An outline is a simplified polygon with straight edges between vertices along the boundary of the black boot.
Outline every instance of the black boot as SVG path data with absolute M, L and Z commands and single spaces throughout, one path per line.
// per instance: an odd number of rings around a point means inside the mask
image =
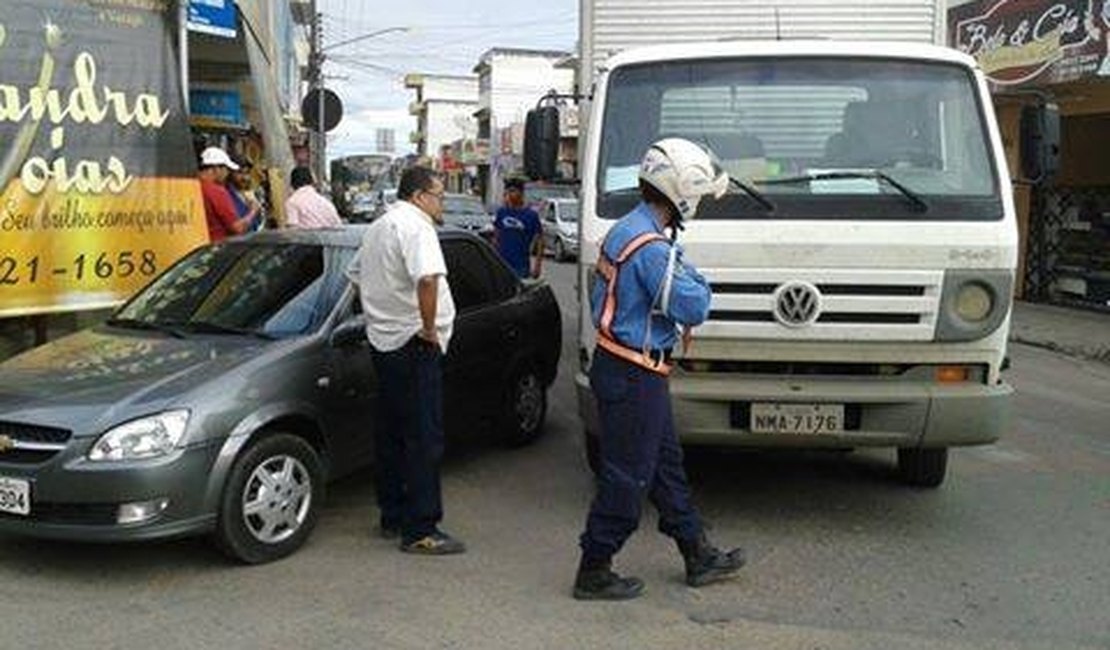
M 684 559 L 686 572 L 686 582 L 689 586 L 698 587 L 728 578 L 737 572 L 746 563 L 746 557 L 742 548 L 736 548 L 726 552 L 714 547 L 703 534 L 693 540 L 675 540 Z
M 611 563 L 610 559 L 600 560 L 590 560 L 583 557 L 576 576 L 573 593 L 574 598 L 580 600 L 627 600 L 637 597 L 642 593 L 644 585 L 640 578 L 630 577 L 622 577 L 611 570 Z

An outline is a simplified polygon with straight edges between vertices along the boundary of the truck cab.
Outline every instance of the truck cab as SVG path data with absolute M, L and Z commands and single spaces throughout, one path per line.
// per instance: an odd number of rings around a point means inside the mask
M 676 425 L 683 444 L 808 448 L 888 447 L 897 449 L 900 474 L 910 484 L 936 487 L 946 475 L 948 447 L 991 443 L 1005 431 L 1012 389 L 1002 379 L 1018 245 L 1010 180 L 984 77 L 970 56 L 929 44 L 834 41 L 740 41 L 669 45 L 627 50 L 609 58 L 596 80 L 581 166 L 579 404 L 588 442 L 599 427 L 587 373 L 595 340 L 588 299 L 599 247 L 611 225 L 638 204 L 637 176 L 640 159 L 654 141 L 675 135 L 703 145 L 735 181 L 733 190 L 719 201 L 707 201 L 679 238 L 686 255 L 710 280 L 714 296 L 708 321 L 694 331 L 694 343 L 686 355 L 677 350 L 671 388 Z

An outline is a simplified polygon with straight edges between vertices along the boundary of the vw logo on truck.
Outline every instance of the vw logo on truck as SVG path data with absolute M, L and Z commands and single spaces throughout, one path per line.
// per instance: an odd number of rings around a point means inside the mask
M 813 285 L 806 282 L 792 282 L 781 285 L 774 294 L 774 316 L 779 323 L 788 327 L 801 327 L 809 325 L 816 321 L 820 313 L 820 291 Z

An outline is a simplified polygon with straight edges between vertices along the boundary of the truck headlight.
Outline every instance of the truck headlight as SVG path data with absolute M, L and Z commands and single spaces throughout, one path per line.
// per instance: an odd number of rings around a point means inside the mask
M 938 315 L 935 337 L 936 341 L 957 342 L 977 340 L 988 336 L 1000 327 L 1008 314 L 1013 284 L 1013 273 L 1007 270 L 949 269 L 945 274 Z
M 155 458 L 169 454 L 176 446 L 183 436 L 189 417 L 189 410 L 174 410 L 134 420 L 117 426 L 104 433 L 95 443 L 86 457 L 91 461 L 123 461 Z
M 955 301 L 955 308 L 957 315 L 969 322 L 979 322 L 988 317 L 993 307 L 994 299 L 990 290 L 980 282 L 970 282 L 959 288 Z

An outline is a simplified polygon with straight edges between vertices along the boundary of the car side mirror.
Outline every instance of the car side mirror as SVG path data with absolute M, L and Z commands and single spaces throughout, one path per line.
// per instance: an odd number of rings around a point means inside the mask
M 1040 183 L 1053 177 L 1059 170 L 1060 144 L 1060 117 L 1056 104 L 1040 104 L 1022 107 L 1020 130 L 1021 149 L 1020 151 L 1022 175 L 1029 182 Z
M 349 347 L 367 343 L 366 333 L 365 318 L 360 314 L 349 317 L 337 326 L 333 331 L 329 339 L 331 346 L 336 348 Z
M 559 114 L 557 106 L 543 106 L 528 111 L 525 126 L 524 160 L 525 174 L 533 180 L 552 180 L 556 178 L 556 172 L 559 143 Z

